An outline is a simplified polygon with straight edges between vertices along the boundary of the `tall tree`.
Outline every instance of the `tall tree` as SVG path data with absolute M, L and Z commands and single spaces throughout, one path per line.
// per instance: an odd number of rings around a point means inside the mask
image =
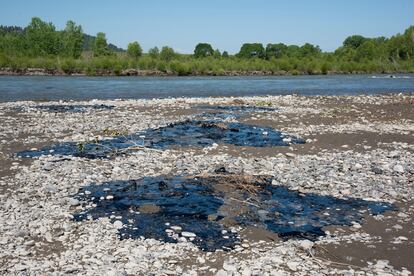
M 74 21 L 68 21 L 65 29 L 63 32 L 63 45 L 64 51 L 66 55 L 74 58 L 78 58 L 81 56 L 82 52 L 84 35 L 83 34 L 82 28 L 80 25 L 76 25 Z
M 112 54 L 108 47 L 107 41 L 106 38 L 105 33 L 101 32 L 99 32 L 96 37 L 94 46 L 94 50 L 93 55 L 96 57 L 103 56 L 107 56 Z
M 266 47 L 266 57 L 267 59 L 274 58 L 280 58 L 283 56 L 287 55 L 288 50 L 288 46 L 282 43 L 274 44 L 270 44 L 269 42 Z
M 171 47 L 165 46 L 163 46 L 161 51 L 160 54 L 160 58 L 163 60 L 167 61 L 171 61 L 176 55 L 174 51 Z
M 51 23 L 47 23 L 43 21 L 37 17 L 33 17 L 30 23 L 26 29 L 26 36 L 30 50 L 31 54 L 35 56 L 51 55 L 55 55 L 59 53 L 62 47 L 58 34 L 55 29 L 55 26 Z
M 355 49 L 362 45 L 362 44 L 368 39 L 360 35 L 353 35 L 346 38 L 343 43 L 343 46 L 348 47 L 354 48 Z
M 128 56 L 129 56 L 136 59 L 142 56 L 142 49 L 139 43 L 137 42 L 133 42 L 128 44 L 127 52 Z
M 262 44 L 260 43 L 246 43 L 244 44 L 243 44 L 237 56 L 243 58 L 250 58 L 254 57 L 263 58 L 265 57 L 265 50 Z
M 154 47 L 150 49 L 149 49 L 148 53 L 150 57 L 156 59 L 154 58 L 158 58 L 160 53 L 158 47 Z
M 321 48 L 320 50 L 319 46 L 315 46 L 309 43 L 305 43 L 304 45 L 300 47 L 300 53 L 302 57 L 317 57 L 321 52 Z
M 194 56 L 197 58 L 207 57 L 208 56 L 212 56 L 214 53 L 214 51 L 211 45 L 207 43 L 198 43 L 195 48 L 194 52 Z

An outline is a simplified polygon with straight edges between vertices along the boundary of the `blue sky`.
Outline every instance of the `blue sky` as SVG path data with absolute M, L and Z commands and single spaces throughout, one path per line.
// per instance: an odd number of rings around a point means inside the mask
M 106 33 L 108 41 L 125 48 L 130 41 L 138 41 L 145 50 L 155 46 L 169 45 L 179 52 L 191 53 L 198 42 L 209 42 L 215 48 L 233 53 L 238 51 L 242 43 L 247 42 L 302 44 L 306 42 L 318 45 L 324 50 L 332 51 L 340 45 L 346 36 L 360 34 L 366 36 L 389 36 L 403 31 L 410 25 L 414 25 L 414 0 L 298 0 L 294 1 L 260 0 L 209 0 L 205 1 L 173 0 L 73 0 L 69 1 L 47 0 L 15 0 L 1 2 L 0 9 L 0 24 L 26 26 L 32 16 L 37 16 L 48 22 L 53 22 L 59 30 L 65 26 L 66 21 L 70 19 L 81 25 L 86 33 L 93 34 L 102 31 Z

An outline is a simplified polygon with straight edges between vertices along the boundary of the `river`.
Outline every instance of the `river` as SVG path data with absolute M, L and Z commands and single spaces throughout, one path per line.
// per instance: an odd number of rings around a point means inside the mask
M 414 92 L 414 74 L 409 74 L 392 76 L 382 75 L 340 75 L 318 76 L 285 76 L 263 77 L 68 77 L 46 76 L 0 76 L 0 101 L 37 100 L 76 100 L 99 99 L 143 99 L 177 97 L 240 96 L 281 95 L 296 93 L 300 95 L 348 95 L 394 93 L 405 93 Z

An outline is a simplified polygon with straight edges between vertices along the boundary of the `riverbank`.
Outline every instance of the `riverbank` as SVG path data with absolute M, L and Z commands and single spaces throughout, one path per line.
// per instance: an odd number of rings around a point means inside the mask
M 395 275 L 407 275 L 414 270 L 410 254 L 414 249 L 413 219 L 414 215 L 413 189 L 414 159 L 414 96 L 409 94 L 372 96 L 296 96 L 185 98 L 141 100 L 113 100 L 37 102 L 27 101 L 0 103 L 0 185 L 0 220 L 1 243 L 4 249 L 0 254 L 0 271 L 5 274 L 20 273 L 79 273 L 92 274 L 115 273 L 142 274 L 210 274 L 228 275 L 239 273 L 245 275 L 276 272 L 307 274 L 387 273 Z M 217 239 L 236 236 L 241 240 L 230 250 L 203 251 L 196 243 L 198 235 L 192 236 L 185 227 L 179 217 L 171 217 L 168 227 L 160 223 L 158 227 L 163 227 L 178 238 L 178 243 L 149 238 L 119 239 L 119 232 L 131 222 L 122 217 L 135 212 L 156 217 L 162 208 L 153 204 L 123 213 L 78 221 L 72 220 L 77 213 L 96 208 L 93 203 L 80 201 L 76 196 L 85 198 L 90 193 L 82 189 L 95 182 L 98 187 L 113 182 L 165 176 L 206 177 L 217 177 L 227 173 L 252 179 L 262 176 L 271 177 L 270 186 L 285 187 L 301 198 L 316 195 L 338 200 L 360 199 L 394 205 L 394 209 L 373 215 L 365 210 L 360 221 L 352 214 L 353 221 L 346 225 L 333 224 L 322 227 L 324 234 L 311 241 L 281 237 L 259 223 L 247 226 L 233 217 L 235 211 L 254 210 L 259 201 L 252 201 L 257 195 L 254 186 L 239 180 L 245 192 L 252 192 L 248 198 L 241 197 L 236 186 L 232 190 L 222 189 L 224 204 L 208 220 L 226 227 Z M 78 156 L 56 155 L 53 150 L 38 158 L 16 158 L 15 153 L 25 150 L 35 150 L 61 142 L 73 142 L 86 148 L 94 141 L 110 141 L 119 136 L 170 126 L 187 121 L 220 120 L 217 126 L 224 131 L 239 124 L 279 130 L 287 135 L 303 139 L 304 143 L 292 143 L 289 137 L 284 138 L 285 146 L 259 147 L 239 145 L 228 141 L 186 146 L 178 144 L 167 148 L 146 147 L 128 151 L 114 151 L 110 158 L 90 159 L 78 152 Z M 291 220 L 295 227 L 308 222 L 304 214 Z M 270 215 L 260 208 L 258 219 Z M 331 221 L 328 214 L 313 223 L 319 224 L 321 220 Z M 327 213 L 338 216 L 333 209 L 313 214 Z M 279 210 L 280 220 L 287 215 Z M 200 197 L 201 203 L 211 198 Z M 160 185 L 160 192 L 168 182 Z M 136 227 L 142 227 L 138 218 Z M 104 197 L 116 202 L 117 198 Z M 203 128 L 215 126 L 203 124 Z
M 165 76 L 221 76 L 225 77 L 250 76 L 293 76 L 316 75 L 352 75 L 375 74 L 387 75 L 391 78 L 396 74 L 410 74 L 414 72 L 410 71 L 382 71 L 378 72 L 354 71 L 351 72 L 339 71 L 315 72 L 311 73 L 303 71 L 282 71 L 284 70 L 276 71 L 226 71 L 222 70 L 218 71 L 194 72 L 182 74 L 182 72 L 167 70 L 168 71 L 152 70 L 126 69 L 124 70 L 96 70 L 92 72 L 83 71 L 71 72 L 67 72 L 55 69 L 35 68 L 24 68 L 20 69 L 4 68 L 0 68 L 0 76 L 100 76 L 104 77 L 125 76 L 132 76 L 145 77 L 154 76 L 158 77 Z

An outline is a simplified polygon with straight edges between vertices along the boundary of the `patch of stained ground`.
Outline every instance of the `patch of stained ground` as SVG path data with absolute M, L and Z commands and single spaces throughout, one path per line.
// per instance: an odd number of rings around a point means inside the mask
M 302 139 L 288 135 L 270 128 L 233 122 L 199 121 L 191 121 L 187 121 L 170 124 L 164 127 L 153 129 L 149 129 L 137 134 L 126 136 L 117 136 L 103 140 L 81 143 L 70 142 L 62 143 L 43 148 L 39 150 L 21 151 L 16 155 L 20 157 L 37 157 L 43 155 L 69 155 L 90 158 L 103 158 L 124 153 L 130 150 L 145 147 L 160 149 L 191 146 L 202 147 L 210 146 L 216 143 L 230 144 L 237 146 L 260 147 L 287 146 L 291 144 L 301 144 L 305 142 Z
M 111 105 L 98 104 L 92 105 L 66 105 L 53 104 L 49 105 L 42 105 L 32 106 L 32 108 L 43 110 L 49 112 L 59 113 L 70 112 L 76 113 L 81 112 L 85 112 L 90 109 L 95 110 L 107 110 L 115 108 L 115 106 Z
M 361 222 L 364 216 L 368 214 L 376 215 L 394 208 L 391 204 L 352 198 L 340 199 L 330 196 L 324 196 L 311 193 L 304 194 L 290 190 L 283 186 L 276 186 L 271 184 L 272 179 L 265 176 L 243 176 L 222 173 L 197 177 L 176 176 L 172 177 L 147 177 L 136 180 L 107 182 L 103 184 L 92 184 L 79 190 L 75 198 L 83 202 L 84 210 L 74 216 L 75 220 L 96 219 L 103 217 L 109 217 L 119 230 L 120 238 L 135 238 L 140 237 L 153 238 L 167 242 L 176 242 L 186 238 L 204 251 L 213 251 L 217 249 L 229 249 L 240 243 L 240 239 L 231 226 L 247 227 L 252 226 L 274 232 L 284 239 L 295 238 L 303 238 L 314 240 L 324 235 L 323 227 L 334 225 L 348 226 L 355 222 Z

